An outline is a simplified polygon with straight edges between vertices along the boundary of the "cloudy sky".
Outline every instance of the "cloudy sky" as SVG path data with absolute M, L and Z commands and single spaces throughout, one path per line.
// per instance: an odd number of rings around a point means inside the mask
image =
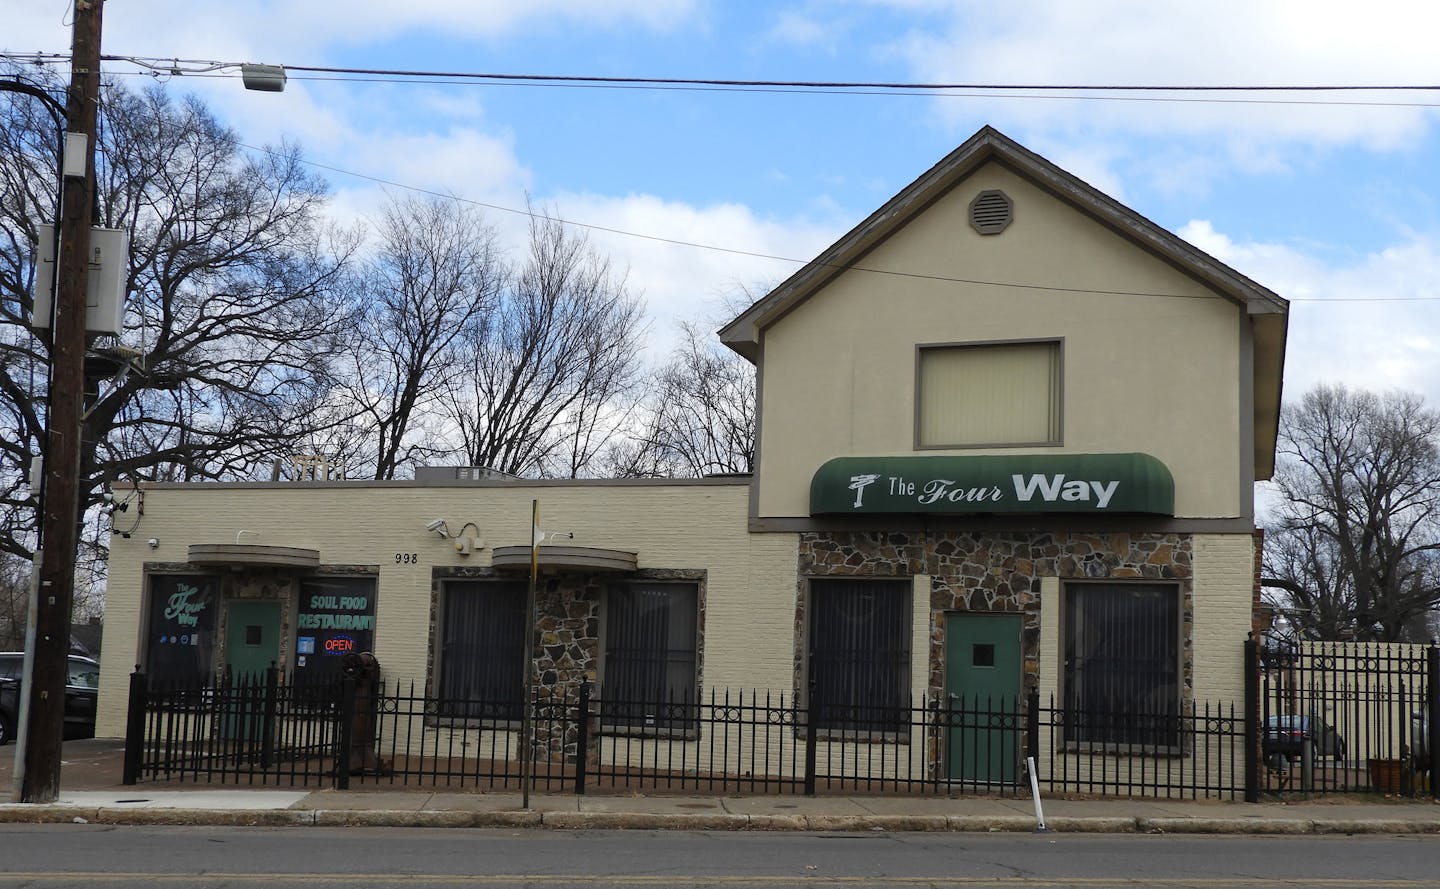
M 658 343 L 675 319 L 709 317 L 741 290 L 781 280 L 985 124 L 990 124 L 1292 301 L 1286 392 L 1293 396 L 1319 381 L 1416 390 L 1440 405 L 1440 241 L 1440 91 L 1079 94 L 1062 90 L 857 90 L 825 95 L 788 90 L 654 89 L 479 83 L 442 77 L 358 79 L 293 71 L 284 94 L 245 92 L 236 75 L 168 77 L 171 89 L 201 93 L 250 146 L 296 140 L 334 188 L 334 213 L 347 218 L 376 208 L 385 188 L 433 190 L 492 205 L 488 216 L 519 245 L 526 199 L 593 227 L 591 239 L 625 268 L 648 304 Z M 1214 0 L 1202 5 L 1147 0 L 796 0 L 230 0 L 113 0 L 105 9 L 103 52 L 110 55 L 407 71 L 750 80 L 998 84 L 1199 85 L 1422 85 L 1440 82 L 1434 47 L 1440 8 L 1433 0 Z M 13 53 L 69 52 L 69 0 L 0 0 L 0 48 Z M 150 77 L 134 64 L 110 61 L 106 70 L 140 87 Z

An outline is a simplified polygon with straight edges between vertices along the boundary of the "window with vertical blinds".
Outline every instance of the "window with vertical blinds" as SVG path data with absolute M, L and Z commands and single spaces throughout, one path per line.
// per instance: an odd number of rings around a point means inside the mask
M 908 724 L 910 651 L 911 580 L 907 579 L 814 579 L 810 583 L 809 616 L 810 711 L 820 728 L 840 731 L 899 732 Z
M 1066 586 L 1064 689 L 1067 741 L 1166 748 L 1178 745 L 1178 709 L 1181 701 L 1179 591 L 1174 584 L 1127 584 L 1075 583 Z
M 526 584 L 520 581 L 450 581 L 444 584 L 439 669 L 440 716 L 519 721 L 521 717 L 526 614 Z
M 608 592 L 605 615 L 605 656 L 601 700 L 605 723 L 663 728 L 691 727 L 697 711 L 697 658 L 698 588 L 695 584 L 668 583 L 614 585 Z
M 917 444 L 921 447 L 961 447 L 987 445 L 1039 445 L 1060 443 L 1060 345 L 1058 341 L 979 345 L 921 347 L 919 360 Z

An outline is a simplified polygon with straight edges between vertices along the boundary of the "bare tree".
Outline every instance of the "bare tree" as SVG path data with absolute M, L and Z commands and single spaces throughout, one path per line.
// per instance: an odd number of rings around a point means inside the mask
M 1290 618 L 1306 632 L 1320 638 L 1397 641 L 1440 602 L 1436 555 L 1440 550 L 1440 414 L 1426 407 L 1418 395 L 1403 393 L 1380 395 L 1322 384 L 1282 412 L 1280 459 L 1274 482 L 1285 499 L 1267 536 L 1264 571 L 1273 588 L 1285 591 Z
M 28 605 L 28 594 L 31 568 L 30 563 L 13 554 L 0 552 L 0 651 L 18 651 L 24 646 Z
M 754 461 L 756 408 L 754 368 L 746 360 L 724 348 L 715 337 L 692 322 L 680 323 L 680 341 L 664 365 L 655 374 L 644 420 L 632 445 L 614 455 L 616 475 L 674 477 L 751 473 Z
M 361 464 L 377 479 L 394 478 L 398 469 L 442 454 L 441 398 L 465 363 L 467 345 L 486 339 L 486 328 L 507 273 L 495 247 L 496 236 L 478 212 L 451 200 L 407 198 L 390 200 L 376 222 L 377 248 L 355 277 L 354 294 L 358 302 L 353 331 L 342 353 L 337 394 L 341 404 L 354 407 L 346 421 L 353 440 L 324 452 L 344 454 L 352 478 Z
M 97 505 L 103 483 L 116 480 L 245 477 L 313 428 L 328 385 L 327 359 L 345 317 L 335 286 L 350 244 L 328 239 L 318 217 L 326 196 L 323 182 L 306 172 L 293 145 L 249 157 L 199 99 L 174 99 L 158 86 L 137 94 L 110 83 L 104 90 L 97 160 L 97 201 L 102 224 L 131 231 L 126 329 L 120 343 L 138 357 L 113 366 L 123 373 L 100 385 L 87 403 L 80 483 L 84 508 Z M 44 426 L 45 342 L 27 329 L 37 221 L 53 218 L 57 152 L 27 98 L 5 93 L 0 108 L 0 172 L 7 187 L 0 213 L 0 463 L 0 550 L 27 557 L 33 536 L 32 502 L 21 483 Z
M 470 357 L 447 397 L 448 415 L 459 431 L 462 452 L 469 463 L 516 475 L 574 477 L 586 474 L 611 433 L 626 421 L 636 380 L 643 313 L 639 302 L 584 236 L 567 231 L 561 220 L 532 215 L 527 259 L 509 280 L 488 324 L 471 332 L 466 345 Z

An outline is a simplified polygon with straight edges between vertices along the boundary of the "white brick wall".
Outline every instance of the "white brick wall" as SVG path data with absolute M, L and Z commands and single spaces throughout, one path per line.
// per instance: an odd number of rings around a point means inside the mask
M 1195 535 L 1193 542 L 1194 574 L 1193 597 L 1193 618 L 1194 696 L 1197 702 L 1210 700 L 1233 701 L 1240 707 L 1244 696 L 1243 643 L 1252 626 L 1254 562 L 1254 537 L 1249 534 Z
M 202 486 L 152 489 L 145 493 L 145 515 L 129 540 L 117 537 L 112 544 L 97 731 L 102 736 L 123 736 L 129 673 L 141 659 L 143 563 L 185 563 L 190 543 L 233 543 L 242 529 L 244 543 L 317 548 L 323 565 L 378 565 L 375 652 L 389 678 L 424 680 L 429 642 L 431 579 L 434 566 L 488 565 L 493 547 L 528 543 L 532 498 L 540 501 L 540 528 L 576 534 L 567 544 L 635 551 L 641 568 L 694 568 L 708 571 L 704 678 L 706 685 L 790 688 L 792 672 L 797 536 L 747 533 L 747 484 L 463 486 L 355 485 Z M 468 521 L 479 526 L 486 549 L 466 558 L 424 525 L 439 516 L 456 532 Z M 396 564 L 395 554 L 415 553 L 418 564 Z M 145 542 L 151 537 L 160 542 L 152 551 Z

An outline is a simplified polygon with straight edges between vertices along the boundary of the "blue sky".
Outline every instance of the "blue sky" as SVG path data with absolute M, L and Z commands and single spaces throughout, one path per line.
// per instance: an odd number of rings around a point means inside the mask
M 528 197 L 571 221 L 799 260 L 807 260 L 987 122 L 1293 301 L 1286 386 L 1292 396 L 1318 381 L 1419 390 L 1440 407 L 1440 91 L 1231 95 L 1248 101 L 1173 101 L 1201 96 L 1147 95 L 1144 101 L 1003 95 L 845 95 L 311 80 L 295 72 L 284 94 L 246 93 L 235 77 L 171 77 L 172 89 L 200 92 L 249 145 L 298 140 L 310 159 L 332 167 L 518 210 Z M 1003 4 L 932 0 L 729 0 L 410 0 L 279 0 L 201 4 L 176 0 L 114 0 L 105 7 L 106 54 L 314 66 L 479 72 L 779 80 L 1133 84 L 1421 84 L 1438 82 L 1433 43 L 1440 30 L 1440 3 L 1375 0 L 1362 6 L 1328 0 L 1227 0 L 1185 5 L 1136 0 L 1013 0 Z M 653 343 L 662 348 L 674 320 L 713 317 L 720 299 L 785 277 L 796 265 L 595 231 L 591 239 L 624 268 L 650 308 Z M 68 0 L 0 0 L 3 50 L 67 52 Z M 335 192 L 332 212 L 341 220 L 361 219 L 384 199 L 384 189 L 365 179 L 325 170 Z M 518 250 L 525 220 L 493 210 L 489 216 Z M 107 69 L 139 86 L 147 80 L 134 65 L 116 62 Z

